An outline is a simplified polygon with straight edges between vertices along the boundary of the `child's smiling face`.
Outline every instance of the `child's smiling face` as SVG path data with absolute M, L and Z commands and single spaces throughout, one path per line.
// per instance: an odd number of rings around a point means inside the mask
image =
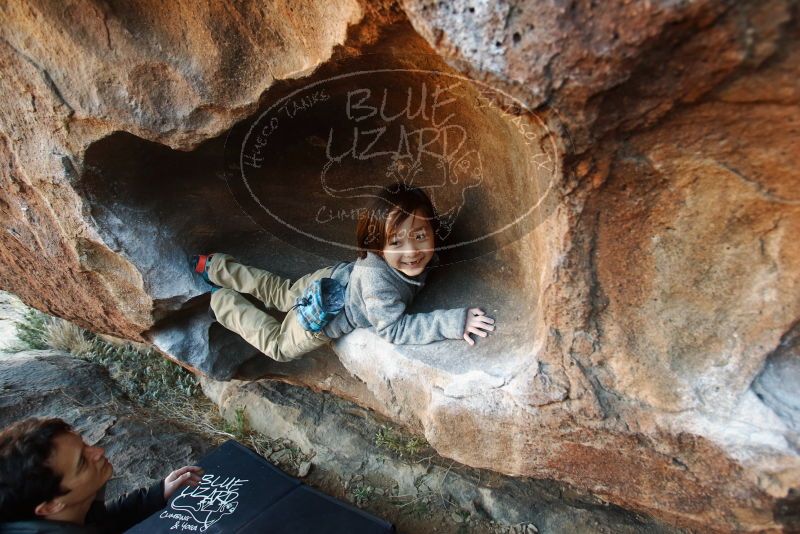
M 384 260 L 393 268 L 410 277 L 416 276 L 422 273 L 434 254 L 434 240 L 433 227 L 421 210 L 417 209 L 413 214 L 395 226 L 392 233 L 387 236 L 387 240 L 382 252 Z

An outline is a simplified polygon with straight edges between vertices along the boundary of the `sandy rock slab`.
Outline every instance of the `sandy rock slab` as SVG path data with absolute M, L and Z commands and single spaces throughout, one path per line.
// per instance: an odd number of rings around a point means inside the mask
M 289 438 L 305 453 L 313 452 L 310 482 L 331 485 L 331 479 L 339 482 L 333 486 L 346 489 L 346 494 L 338 497 L 352 499 L 352 493 L 369 493 L 373 498 L 359 503 L 394 521 L 400 532 L 462 532 L 501 533 L 585 534 L 602 532 L 625 534 L 676 534 L 684 531 L 644 515 L 625 510 L 556 481 L 509 477 L 485 470 L 474 469 L 440 456 L 426 446 L 418 452 L 401 457 L 376 438 L 388 428 L 386 420 L 359 406 L 326 393 L 319 393 L 273 380 L 223 382 L 203 379 L 203 391 L 218 405 L 223 416 L 230 420 L 235 419 L 237 410 L 243 411 L 253 428 L 271 438 Z M 414 505 L 430 508 L 421 524 L 408 509 Z M 451 511 L 446 525 L 440 525 L 441 507 Z M 406 436 L 393 442 L 395 447 L 402 447 Z

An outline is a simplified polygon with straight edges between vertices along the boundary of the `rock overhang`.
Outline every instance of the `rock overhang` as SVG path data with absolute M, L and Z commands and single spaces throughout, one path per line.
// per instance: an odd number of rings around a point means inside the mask
M 238 360 L 226 353 L 235 343 L 205 316 L 207 286 L 187 269 L 187 257 L 198 251 L 226 251 L 242 261 L 293 278 L 327 264 L 355 258 L 355 221 L 366 199 L 387 184 L 403 182 L 423 187 L 450 223 L 439 235 L 444 266 L 435 269 L 415 309 L 419 311 L 445 307 L 480 306 L 499 320 L 500 331 L 471 349 L 462 341 L 407 348 L 408 355 L 427 355 L 431 363 L 453 373 L 477 366 L 489 354 L 496 356 L 489 366 L 509 378 L 530 358 L 541 325 L 535 304 L 549 265 L 527 261 L 528 253 L 545 258 L 557 232 L 548 211 L 554 209 L 559 163 L 554 136 L 546 124 L 516 102 L 502 103 L 503 95 L 473 83 L 436 58 L 408 25 L 391 32 L 391 43 L 402 51 L 392 54 L 368 53 L 327 63 L 305 78 L 280 84 L 268 93 L 263 107 L 222 136 L 206 141 L 190 152 L 178 151 L 119 132 L 92 144 L 86 152 L 84 173 L 75 186 L 91 204 L 90 212 L 106 242 L 140 272 L 142 288 L 152 301 L 153 325 L 145 335 L 168 353 L 203 372 L 222 379 L 236 375 L 238 366 L 258 356 L 246 349 Z M 258 362 L 247 364 L 251 378 Z M 225 353 L 212 347 L 218 338 Z M 269 146 L 260 138 L 269 130 Z
M 448 341 L 425 349 L 388 346 L 370 332 L 359 332 L 337 344 L 338 358 L 323 350 L 290 365 L 272 365 L 204 318 L 204 287 L 179 267 L 183 257 L 201 247 L 222 248 L 239 239 L 242 259 L 297 277 L 330 260 L 270 236 L 230 199 L 224 180 L 208 172 L 231 124 L 264 108 L 252 101 L 210 129 L 155 132 L 106 113 L 107 124 L 189 152 L 183 154 L 108 128 L 92 131 L 95 112 L 67 94 L 52 106 L 65 112 L 73 135 L 54 151 L 69 154 L 68 146 L 89 146 L 59 160 L 67 182 L 92 191 L 78 204 L 92 223 L 75 223 L 72 205 L 44 191 L 36 156 L 28 170 L 35 179 L 23 197 L 52 232 L 42 243 L 52 257 L 62 227 L 65 255 L 77 251 L 78 270 L 101 291 L 88 295 L 65 282 L 32 285 L 72 295 L 67 306 L 48 296 L 45 307 L 72 318 L 89 317 L 104 329 L 134 337 L 146 334 L 170 351 L 202 356 L 213 345 L 223 356 L 203 371 L 255 377 L 266 374 L 354 398 L 423 432 L 440 452 L 465 462 L 516 474 L 555 477 L 605 495 L 609 499 L 693 525 L 732 521 L 766 528 L 791 519 L 769 513 L 770 503 L 796 485 L 796 398 L 775 384 L 775 371 L 790 372 L 797 353 L 788 333 L 797 318 L 791 235 L 797 221 L 792 185 L 792 136 L 797 98 L 788 81 L 796 70 L 796 22 L 785 2 L 724 8 L 705 1 L 692 6 L 652 5 L 646 13 L 631 13 L 620 3 L 587 27 L 593 52 L 576 63 L 577 40 L 556 56 L 549 52 L 592 11 L 586 6 L 544 17 L 545 23 L 573 17 L 550 41 L 530 38 L 555 30 L 546 23 L 512 38 L 529 16 L 484 16 L 479 22 L 506 47 L 520 42 L 506 63 L 472 63 L 469 77 L 488 79 L 534 105 L 548 100 L 562 110 L 576 143 L 566 154 L 565 172 L 557 187 L 557 204 L 533 231 L 469 263 L 450 265 L 433 277 L 416 309 L 513 299 L 513 304 L 498 309 L 498 332 L 469 352 Z M 401 22 L 378 31 L 365 22 L 350 27 L 346 52 L 297 82 L 335 70 L 345 56 L 371 52 L 352 43 L 366 34 L 375 46 L 412 47 L 417 57 L 433 52 Z M 403 3 L 415 26 L 447 60 L 458 59 L 458 39 L 434 38 L 456 15 L 437 18 L 430 29 L 411 1 Z M 18 236 L 3 254 L 17 271 L 34 264 L 35 233 L 26 233 L 14 222 Z M 545 73 L 543 90 L 512 83 L 538 45 L 548 48 L 534 64 L 532 79 Z M 6 143 L 16 169 L 3 178 L 12 185 L 27 173 L 14 153 L 37 154 L 18 136 Z M 644 466 L 670 483 L 662 487 L 619 476 L 625 463 Z M 745 123 L 770 134 L 770 147 L 740 128 Z M 298 86 L 277 84 L 263 96 L 277 100 Z M 700 218 L 685 193 L 715 206 Z M 147 193 L 165 188 L 184 202 L 164 202 Z M 677 294 L 702 321 L 695 326 L 676 304 Z M 701 291 L 702 303 L 685 299 L 684 281 Z M 738 301 L 762 313 L 758 319 L 734 311 Z M 721 219 L 745 232 L 723 233 L 713 226 Z M 657 332 L 648 326 L 671 320 L 678 325 Z M 512 184 L 505 198 L 516 199 L 523 184 Z M 605 58 L 597 72 L 591 72 L 591 57 Z M 715 491 L 717 516 L 704 497 Z M 213 198 L 220 212 L 194 199 Z M 199 369 L 208 361 L 201 356 L 188 363 Z M 631 480 L 645 488 L 631 495 Z M 606 19 L 622 12 L 615 28 Z M 740 268 L 755 260 L 758 272 Z M 301 181 L 282 195 L 290 199 Z M 34 107 L 46 105 L 46 90 Z M 35 269 L 44 282 L 49 270 Z M 52 60 L 44 69 L 59 71 Z M 725 337 L 739 340 L 728 348 Z M 748 489 L 735 489 L 740 478 Z

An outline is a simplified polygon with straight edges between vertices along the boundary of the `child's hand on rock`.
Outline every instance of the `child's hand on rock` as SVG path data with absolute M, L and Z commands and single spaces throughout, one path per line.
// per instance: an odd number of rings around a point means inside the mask
M 471 333 L 482 337 L 487 337 L 488 333 L 485 331 L 494 331 L 494 324 L 495 320 L 485 315 L 484 311 L 479 308 L 469 308 L 467 314 L 467 318 L 465 326 L 465 331 L 463 336 L 469 345 L 474 345 L 475 341 L 470 336 Z

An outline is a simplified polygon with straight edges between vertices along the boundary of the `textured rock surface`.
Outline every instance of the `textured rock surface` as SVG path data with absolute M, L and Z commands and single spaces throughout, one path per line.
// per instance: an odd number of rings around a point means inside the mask
M 791 18 L 795 3 L 787 1 L 725 3 L 708 0 L 693 2 L 655 2 L 639 3 L 582 1 L 578 2 L 529 0 L 525 2 L 500 1 L 479 5 L 463 0 L 442 3 L 423 0 L 402 0 L 402 4 L 414 27 L 448 60 L 475 78 L 488 80 L 521 98 L 532 108 L 547 106 L 561 115 L 578 153 L 587 149 L 590 142 L 608 132 L 650 125 L 677 105 L 693 102 L 742 67 L 755 67 L 778 50 L 783 38 L 781 29 Z
M 539 355 L 563 354 L 565 369 L 580 368 L 596 407 L 571 411 L 598 421 L 609 431 L 603 448 L 615 449 L 627 463 L 647 464 L 660 488 L 641 480 L 630 500 L 654 502 L 660 492 L 662 507 L 683 510 L 686 519 L 713 522 L 721 528 L 762 528 L 785 521 L 787 530 L 797 528 L 796 517 L 782 515 L 786 501 L 796 503 L 798 477 L 795 393 L 788 393 L 798 355 L 793 341 L 799 307 L 796 266 L 800 199 L 797 194 L 799 96 L 796 80 L 799 69 L 797 7 L 790 2 L 720 4 L 715 2 L 626 4 L 541 2 L 495 3 L 490 7 L 410 1 L 402 3 L 416 29 L 449 61 L 478 78 L 492 80 L 535 107 L 546 103 L 560 117 L 573 144 L 565 159 L 566 227 L 562 262 L 547 290 L 546 321 L 552 327 L 549 348 Z M 598 465 L 593 449 L 564 436 L 554 440 L 566 445 L 576 468 L 568 477 L 581 485 L 616 477 L 614 465 Z M 517 451 L 506 464 L 523 471 L 524 461 L 566 469 L 570 459 L 551 450 L 541 452 L 561 456 L 551 463 L 532 453 L 536 446 L 521 440 L 489 447 Z M 713 484 L 727 505 L 710 506 L 706 485 Z M 583 397 L 572 374 L 569 400 Z M 471 464 L 476 455 L 464 448 L 457 456 Z M 754 496 L 757 506 L 739 500 L 743 492 Z M 730 483 L 713 482 L 724 472 Z
M 118 4 L 87 0 L 72 2 L 5 2 L 0 8 L 0 63 L 3 73 L 0 88 L 4 101 L 0 115 L 0 152 L 4 164 L 0 178 L 4 235 L 0 264 L 3 288 L 23 296 L 30 303 L 88 327 L 137 339 L 153 322 L 153 300 L 167 298 L 186 300 L 185 291 L 161 293 L 160 288 L 143 287 L 143 271 L 149 267 L 131 263 L 133 251 L 122 250 L 107 233 L 92 222 L 94 208 L 74 190 L 74 181 L 85 172 L 85 151 L 95 142 L 118 130 L 184 151 L 221 132 L 257 108 L 259 97 L 274 81 L 297 76 L 329 58 L 333 45 L 343 42 L 349 24 L 359 21 L 362 9 L 356 2 L 264 3 L 238 8 L 221 4 L 198 5 L 193 2 Z
M 514 475 L 553 478 L 680 525 L 743 531 L 796 530 L 800 468 L 798 428 L 797 347 L 800 198 L 797 193 L 800 158 L 800 34 L 796 2 L 538 2 L 476 4 L 403 0 L 400 5 L 269 4 L 250 13 L 174 3 L 154 9 L 122 10 L 99 3 L 6 3 L 1 7 L 0 202 L 0 284 L 30 303 L 90 328 L 133 339 L 150 339 L 179 359 L 218 377 L 271 375 L 354 400 L 424 434 L 438 452 L 466 464 Z M 553 205 L 530 232 L 509 243 L 498 238 L 488 255 L 439 270 L 416 309 L 482 304 L 499 319 L 497 333 L 470 350 L 454 340 L 426 347 L 393 347 L 362 330 L 299 362 L 281 366 L 229 349 L 234 340 L 208 329 L 203 285 L 185 271 L 185 256 L 199 250 L 223 250 L 292 278 L 331 262 L 329 249 L 295 248 L 268 234 L 225 177 L 225 136 L 237 121 L 252 122 L 271 104 L 303 86 L 340 73 L 345 65 L 375 69 L 425 67 L 451 77 L 462 72 L 519 98 L 560 135 Z M 496 155 L 480 198 L 467 205 L 455 232 L 468 237 L 480 225 L 508 214 L 541 185 L 521 168 L 512 121 L 466 104 L 477 95 L 467 90 L 455 111 L 477 145 Z M 311 128 L 334 117 L 304 112 L 291 131 L 309 134 L 286 147 L 270 166 L 286 175 L 269 194 L 302 222 L 314 213 L 303 194 L 318 172 L 319 137 Z M 373 83 L 388 84 L 434 82 L 428 73 L 402 78 L 383 73 Z M 357 163 L 344 168 L 345 185 L 357 185 L 371 171 Z
M 395 497 L 394 511 L 379 513 L 397 525 L 400 531 L 416 532 L 421 528 L 429 533 L 438 530 L 432 516 L 424 527 L 407 525 L 409 518 L 398 505 L 413 499 L 447 503 L 485 522 L 468 524 L 470 532 L 518 532 L 499 525 L 533 524 L 542 533 L 586 534 L 599 532 L 664 534 L 683 531 L 609 505 L 588 495 L 575 493 L 571 488 L 549 480 L 518 479 L 459 465 L 423 450 L 412 457 L 398 458 L 376 443 L 376 435 L 387 427 L 373 413 L 325 393 L 318 393 L 272 380 L 249 382 L 236 381 L 222 382 L 204 379 L 202 383 L 205 394 L 219 405 L 222 416 L 234 421 L 237 408 L 243 408 L 251 425 L 266 436 L 291 439 L 302 451 L 314 453 L 311 483 L 333 476 L 341 480 L 340 486 L 355 486 L 359 481 Z M 499 526 L 492 527 L 484 521 L 495 521 Z

